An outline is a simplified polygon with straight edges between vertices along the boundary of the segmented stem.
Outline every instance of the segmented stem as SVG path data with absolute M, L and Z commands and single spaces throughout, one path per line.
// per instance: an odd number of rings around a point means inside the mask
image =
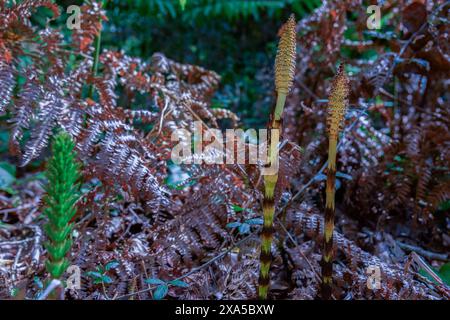
M 333 82 L 329 99 L 328 114 L 328 131 L 329 141 L 328 160 L 326 190 L 326 200 L 324 220 L 324 240 L 322 260 L 322 299 L 329 300 L 332 295 L 333 254 L 333 239 L 335 212 L 335 199 L 336 167 L 337 144 L 339 133 L 342 130 L 344 118 L 348 104 L 348 94 L 349 90 L 348 79 L 345 74 L 343 65 L 341 65 Z
M 324 244 L 322 262 L 322 298 L 327 300 L 331 298 L 331 292 L 333 264 L 333 235 L 334 227 L 335 205 L 335 192 L 336 170 L 336 153 L 337 139 L 330 139 L 329 144 L 328 166 L 327 170 L 326 193 L 326 201 L 324 223 Z
M 264 220 L 261 237 L 260 273 L 258 291 L 258 295 L 259 299 L 267 299 L 270 282 L 271 248 L 273 239 L 274 229 L 273 224 L 275 209 L 275 194 L 278 177 L 278 147 L 282 130 L 281 125 L 281 120 L 287 95 L 292 86 L 295 68 L 295 42 L 296 38 L 295 29 L 295 20 L 293 14 L 285 25 L 279 31 L 280 40 L 275 65 L 275 82 L 277 94 L 277 101 L 276 106 L 272 115 L 272 121 L 269 126 L 270 135 L 268 145 L 268 163 L 265 168 L 276 168 L 264 174 L 264 182 L 263 219 Z
M 273 222 L 275 210 L 275 198 L 274 198 L 276 186 L 278 179 L 278 173 L 264 176 L 264 187 L 265 185 L 263 204 L 263 218 L 264 222 L 261 234 L 261 245 L 260 268 L 260 274 L 258 292 L 259 299 L 267 299 L 270 281 L 271 251 L 271 247 L 274 233 Z M 281 121 L 274 120 L 270 127 L 271 134 L 269 139 L 269 158 L 268 165 L 269 167 L 275 162 L 278 155 L 279 133 L 281 130 Z

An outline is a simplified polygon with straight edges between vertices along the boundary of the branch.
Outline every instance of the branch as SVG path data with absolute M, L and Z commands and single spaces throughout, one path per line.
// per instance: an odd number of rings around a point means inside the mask
M 220 259 L 226 255 L 230 252 L 235 248 L 239 246 L 249 240 L 254 236 L 254 233 L 251 233 L 251 234 L 235 243 L 226 250 L 218 255 L 209 260 L 203 264 L 195 268 L 194 268 L 185 274 L 173 280 L 174 281 L 180 280 L 185 278 L 201 270 L 210 265 L 216 261 Z M 133 296 L 142 293 L 150 291 L 154 289 L 154 287 L 149 287 L 149 288 L 138 291 L 128 294 L 123 295 L 115 298 L 112 300 L 117 300 Z

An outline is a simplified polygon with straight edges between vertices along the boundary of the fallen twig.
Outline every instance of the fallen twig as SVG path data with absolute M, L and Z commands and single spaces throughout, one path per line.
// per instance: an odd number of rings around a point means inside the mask
M 209 260 L 203 264 L 195 268 L 194 268 L 185 274 L 173 280 L 174 281 L 180 280 L 185 278 L 199 271 L 225 256 L 235 248 L 249 240 L 254 236 L 253 232 L 252 234 L 251 234 L 235 243 L 226 250 L 218 255 Z M 123 295 L 115 298 L 113 299 L 117 300 L 130 297 L 134 295 L 150 291 L 154 289 L 154 287 L 150 287 L 145 289 L 128 294 Z
M 57 279 L 53 279 L 43 292 L 38 296 L 37 300 L 44 300 L 49 296 L 52 291 L 59 287 L 63 289 L 61 291 L 60 294 L 60 299 L 62 300 L 63 298 L 64 288 L 61 281 Z
M 407 250 L 411 252 L 414 252 L 431 260 L 449 261 L 448 260 L 450 255 L 446 254 L 435 253 L 416 246 L 400 242 L 401 241 L 396 241 L 399 247 L 405 250 Z

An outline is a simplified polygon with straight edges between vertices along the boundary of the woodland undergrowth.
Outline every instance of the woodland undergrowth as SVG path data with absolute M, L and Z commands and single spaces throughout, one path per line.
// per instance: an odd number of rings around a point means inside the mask
M 61 9 L 48 0 L 24 0 L 15 5 L 0 0 L 0 128 L 9 132 L 8 150 L 0 159 L 17 166 L 16 175 L 21 178 L 0 190 L 0 299 L 36 298 L 42 293 L 47 276 L 44 227 L 46 223 L 44 162 L 51 155 L 49 146 L 59 129 L 69 133 L 82 166 L 81 193 L 72 223 L 72 248 L 66 259 L 81 270 L 81 289 L 65 291 L 66 299 L 257 299 L 261 222 L 264 186 L 259 165 L 174 165 L 169 161 L 174 142 L 169 138 L 176 129 L 193 130 L 195 121 L 201 121 L 204 128 L 242 127 L 240 117 L 226 109 L 209 107 L 221 76 L 199 66 L 183 64 L 158 53 L 144 59 L 129 56 L 124 52 L 100 50 L 98 57 L 93 53 L 107 15 L 98 2 L 82 5 L 83 21 L 81 30 L 74 30 L 68 39 L 50 21 L 41 29 L 29 20 L 38 7 L 46 7 L 57 20 Z M 449 173 L 450 145 L 448 96 L 450 67 L 448 1 L 383 1 L 383 29 L 369 31 L 366 27 L 366 1 L 327 0 L 309 16 L 297 23 L 296 75 L 283 112 L 283 134 L 279 143 L 280 169 L 274 196 L 275 212 L 269 299 L 315 299 L 320 297 L 327 165 L 327 97 L 339 64 L 344 61 L 349 83 L 349 107 L 337 147 L 333 278 L 332 299 L 450 299 L 450 290 L 438 268 L 450 260 Z M 368 270 L 380 270 L 380 288 L 368 288 Z

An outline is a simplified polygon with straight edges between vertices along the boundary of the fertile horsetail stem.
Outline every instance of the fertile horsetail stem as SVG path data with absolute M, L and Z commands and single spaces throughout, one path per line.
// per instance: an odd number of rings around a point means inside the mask
M 281 119 L 287 95 L 292 87 L 295 69 L 296 35 L 296 24 L 294 16 L 292 14 L 288 21 L 282 27 L 279 32 L 280 39 L 275 64 L 275 85 L 277 93 L 277 101 L 275 109 L 272 115 L 272 121 L 269 125 L 270 141 L 268 144 L 268 162 L 267 167 L 271 167 L 271 165 L 278 161 L 278 145 L 280 140 L 281 126 Z M 261 236 L 260 275 L 259 279 L 258 296 L 261 299 L 267 299 L 270 280 L 271 252 L 271 248 L 273 237 L 273 223 L 275 208 L 275 192 L 278 179 L 278 172 L 271 172 L 264 175 L 264 190 L 263 213 L 264 221 Z
M 277 93 L 277 102 L 274 114 L 273 121 L 280 121 L 284 107 L 286 98 L 292 86 L 295 72 L 296 37 L 296 24 L 294 15 L 291 15 L 289 19 L 280 29 L 278 34 L 280 38 L 275 63 L 275 86 Z
M 324 244 L 322 260 L 322 298 L 327 300 L 331 298 L 332 291 L 333 255 L 333 237 L 334 227 L 335 205 L 335 192 L 337 143 L 339 134 L 343 127 L 344 118 L 348 104 L 349 82 L 344 70 L 344 66 L 342 63 L 333 82 L 329 98 L 328 113 L 327 119 L 329 143 L 326 194 L 325 218 L 324 237 Z

